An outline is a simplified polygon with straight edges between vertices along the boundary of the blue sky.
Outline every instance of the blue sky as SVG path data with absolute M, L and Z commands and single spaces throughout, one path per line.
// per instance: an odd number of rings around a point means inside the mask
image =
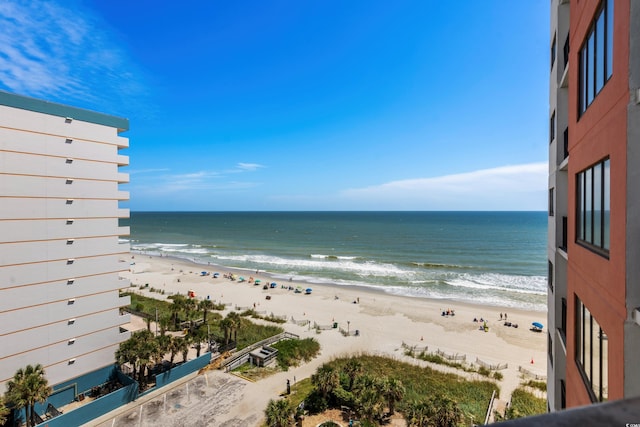
M 130 191 L 131 210 L 546 210 L 548 136 L 549 1 L 528 0 L 443 2 L 434 0 L 398 1 L 217 1 L 77 0 L 55 1 L 3 0 L 0 4 L 0 89 L 129 118 L 129 137 L 130 183 L 121 189 Z

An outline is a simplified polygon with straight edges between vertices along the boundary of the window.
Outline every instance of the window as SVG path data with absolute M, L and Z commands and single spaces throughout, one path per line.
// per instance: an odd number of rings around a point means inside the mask
M 548 262 L 548 285 L 551 291 L 552 293 L 553 291 L 553 271 L 554 269 L 553 264 L 549 259 Z
M 576 297 L 576 361 L 583 378 L 593 401 L 598 402 L 606 401 L 608 398 L 608 340 L 607 336 L 590 312 L 578 297 Z
M 549 189 L 549 216 L 554 216 L 554 188 L 550 188 L 552 189 Z
M 551 68 L 553 68 L 555 62 L 556 56 L 556 49 L 557 51 L 556 44 L 556 36 L 554 33 L 553 40 L 551 46 L 551 59 L 550 64 L 551 62 Z
M 564 156 L 563 160 L 567 158 L 569 155 L 569 131 L 568 127 L 566 127 L 563 133 L 563 151 Z
M 563 48 L 563 55 L 564 63 L 564 67 L 565 69 L 567 65 L 569 60 L 570 47 L 569 46 L 569 34 L 567 34 Z
M 554 110 L 550 119 L 550 144 L 555 138 L 556 118 L 556 114 Z
M 598 94 L 612 75 L 613 61 L 613 0 L 604 0 L 601 7 L 598 11 L 579 53 L 579 115 L 583 114 Z
M 553 362 L 554 364 L 553 357 L 553 343 L 550 332 L 548 332 L 548 357 L 551 365 L 553 368 Z
M 565 409 L 566 407 L 566 385 L 564 380 L 560 380 L 561 390 L 561 409 Z
M 562 339 L 566 347 L 566 337 L 567 315 L 567 302 L 566 298 L 562 298 L 561 301 L 561 323 L 560 334 Z
M 566 252 L 568 252 L 568 218 L 565 216 L 563 216 L 562 221 L 562 240 L 560 248 Z
M 577 230 L 576 234 L 577 240 L 600 251 L 608 253 L 610 241 L 610 160 L 607 159 L 578 174 L 576 186 L 577 192 L 577 215 L 576 222 Z

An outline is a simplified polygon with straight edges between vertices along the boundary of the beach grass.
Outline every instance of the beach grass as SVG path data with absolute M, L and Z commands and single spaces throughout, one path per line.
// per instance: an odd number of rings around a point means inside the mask
M 237 336 L 237 349 L 240 350 L 253 344 L 284 332 L 284 328 L 273 325 L 262 325 L 256 324 L 245 318 L 242 318 L 240 327 Z
M 289 339 L 280 341 L 271 346 L 278 350 L 277 359 L 278 365 L 281 369 L 286 371 L 290 366 L 298 366 L 302 362 L 308 362 L 318 354 L 320 350 L 320 344 L 314 338 L 306 338 L 304 339 Z
M 512 394 L 511 399 L 511 403 L 505 414 L 505 419 L 512 419 L 542 414 L 546 413 L 547 409 L 547 404 L 546 400 L 535 396 L 534 394 L 522 388 L 517 388 Z

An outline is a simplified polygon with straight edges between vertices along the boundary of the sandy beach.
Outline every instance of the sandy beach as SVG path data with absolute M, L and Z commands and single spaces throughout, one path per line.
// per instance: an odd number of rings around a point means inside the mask
M 197 264 L 178 259 L 137 254 L 131 260 L 130 272 L 123 274 L 132 282 L 132 290 L 152 297 L 163 298 L 176 293 L 185 295 L 192 289 L 198 299 L 208 298 L 227 305 L 224 314 L 237 308 L 254 308 L 259 312 L 286 317 L 290 320 L 281 327 L 302 337 L 313 337 L 321 343 L 321 355 L 308 364 L 272 376 L 254 383 L 247 383 L 224 410 L 218 410 L 216 422 L 221 423 L 231 420 L 260 420 L 269 399 L 277 397 L 283 390 L 287 379 L 293 382 L 310 376 L 320 364 L 339 356 L 362 352 L 384 355 L 422 365 L 429 364 L 404 355 L 403 344 L 410 346 L 427 347 L 430 352 L 443 351 L 447 354 L 463 354 L 471 363 L 508 364 L 507 368 L 500 371 L 504 377 L 499 383 L 502 400 L 506 400 L 522 380 L 521 368 L 540 376 L 546 376 L 546 332 L 531 332 L 531 322 L 546 324 L 546 313 L 509 309 L 506 313 L 508 321 L 518 324 L 519 328 L 504 326 L 505 308 L 466 304 L 453 301 L 395 296 L 367 288 L 314 285 L 312 294 L 297 293 L 287 288 L 300 286 L 304 289 L 309 286 L 292 280 L 264 291 L 262 284 L 274 281 L 269 275 L 261 271 L 256 272 L 240 271 L 218 266 Z M 344 336 L 336 329 L 323 330 L 319 333 L 311 327 L 297 325 L 292 320 L 310 320 L 311 325 L 329 326 L 335 321 L 341 329 L 358 332 L 357 336 Z M 241 283 L 222 277 L 229 272 L 248 280 Z M 148 283 L 150 287 L 166 291 L 164 295 L 138 288 Z M 248 282 L 249 277 L 260 280 L 261 284 L 257 286 Z M 455 312 L 455 316 L 442 316 L 447 310 Z M 481 318 L 487 322 L 487 332 L 482 327 Z M 212 276 L 215 271 L 221 273 L 217 279 Z M 438 365 L 429 365 L 439 369 L 448 369 Z M 201 271 L 212 273 L 202 277 Z

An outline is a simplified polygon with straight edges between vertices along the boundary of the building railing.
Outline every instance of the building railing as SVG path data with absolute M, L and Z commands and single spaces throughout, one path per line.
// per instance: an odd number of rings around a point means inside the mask
M 615 427 L 637 425 L 640 419 L 640 397 L 632 398 L 585 406 L 559 411 L 537 416 L 521 418 L 496 424 L 502 427 L 549 427 L 582 426 Z

